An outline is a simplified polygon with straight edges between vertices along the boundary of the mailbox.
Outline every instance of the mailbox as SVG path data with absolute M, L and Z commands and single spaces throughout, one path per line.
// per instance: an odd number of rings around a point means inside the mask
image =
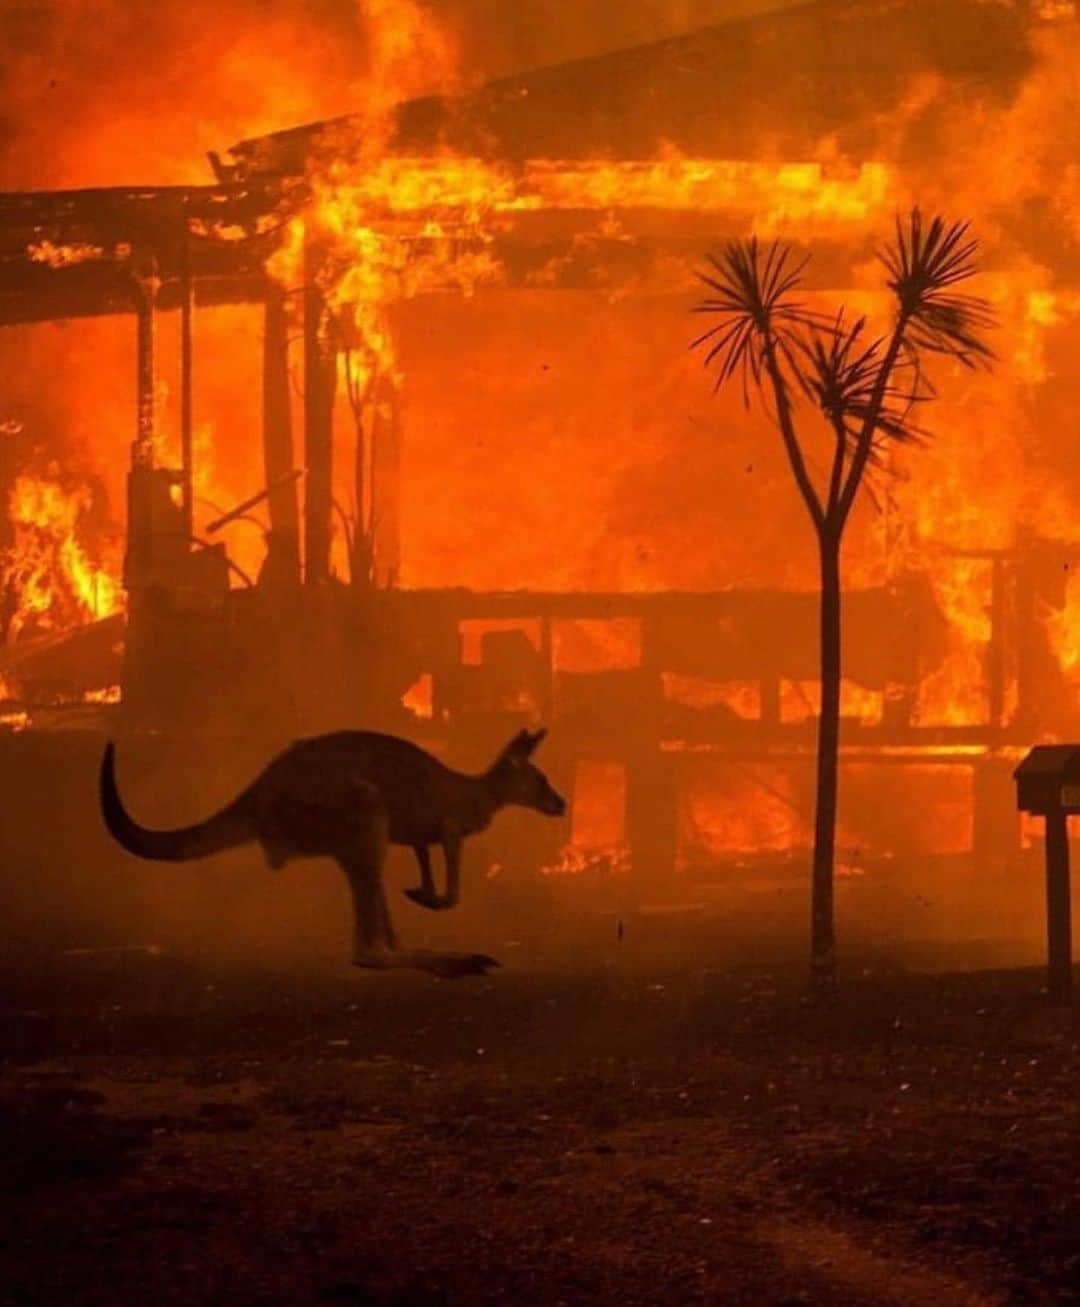
M 1067 812 L 1080 812 L 1080 745 L 1052 745 L 1034 747 L 1015 771 L 1019 811 L 1043 816 L 1061 809 Z
M 1071 874 L 1067 819 L 1070 813 L 1080 813 L 1080 744 L 1063 744 L 1034 747 L 1015 770 L 1018 810 L 1044 817 L 1046 845 L 1046 890 L 1049 984 L 1051 995 L 1059 1001 L 1067 1001 L 1071 993 L 1072 969 Z

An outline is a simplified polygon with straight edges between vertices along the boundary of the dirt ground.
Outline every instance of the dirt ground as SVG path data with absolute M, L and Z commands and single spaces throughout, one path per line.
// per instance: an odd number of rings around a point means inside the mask
M 5 973 L 0 1031 L 0 1302 L 26 1304 L 364 1304 L 370 1307 L 562 1304 L 1009 1304 L 1080 1303 L 1079 1020 L 1048 1005 L 1035 970 L 929 976 L 852 966 L 831 1004 L 808 1002 L 799 967 L 681 968 L 532 973 L 506 968 L 484 979 L 448 983 L 421 976 L 249 969 L 120 950 L 20 966 Z

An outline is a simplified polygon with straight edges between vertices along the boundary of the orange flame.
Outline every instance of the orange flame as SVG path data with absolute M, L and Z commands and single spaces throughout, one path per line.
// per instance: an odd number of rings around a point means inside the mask
M 4 553 L 1 574 L 13 611 L 8 627 L 9 642 L 29 627 L 42 633 L 95 621 L 121 610 L 122 592 L 116 569 L 93 563 L 81 534 L 83 520 L 92 500 L 86 485 L 67 490 L 57 480 L 24 475 L 17 477 L 10 497 L 9 516 L 15 540 Z

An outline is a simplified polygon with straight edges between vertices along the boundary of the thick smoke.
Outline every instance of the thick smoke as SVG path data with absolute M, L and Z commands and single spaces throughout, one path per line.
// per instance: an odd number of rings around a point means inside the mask
M 101 185 L 198 183 L 210 180 L 205 154 L 252 135 L 357 110 L 385 96 L 400 98 L 444 88 L 454 76 L 468 82 L 667 36 L 707 22 L 784 7 L 782 0 L 611 0 L 509 5 L 502 0 L 221 0 L 3 0 L 0 23 L 6 49 L 0 76 L 0 188 L 11 189 L 65 188 Z
M 461 34 L 462 44 L 472 67 L 480 66 L 488 76 L 506 75 L 528 68 L 562 62 L 661 39 L 702 26 L 797 6 L 792 0 L 632 0 L 572 0 L 541 0 L 527 4 L 508 5 L 505 0 L 438 0 L 437 11 Z
M 407 93 L 435 89 L 408 63 L 409 48 L 390 50 L 371 38 L 370 10 L 413 10 L 407 3 L 358 5 L 349 0 L 192 0 L 185 4 L 137 0 L 107 0 L 106 4 L 64 0 L 54 5 L 11 3 L 0 18 L 9 45 L 0 92 L 0 186 L 9 189 L 63 188 L 105 185 L 198 183 L 213 180 L 205 157 L 208 150 L 220 150 L 240 138 L 351 110 L 360 102 L 374 63 L 388 58 Z

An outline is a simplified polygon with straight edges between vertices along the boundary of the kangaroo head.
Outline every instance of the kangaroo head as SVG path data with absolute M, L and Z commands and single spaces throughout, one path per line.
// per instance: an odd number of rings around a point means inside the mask
M 504 748 L 489 771 L 489 777 L 501 802 L 531 808 L 548 816 L 561 817 L 567 812 L 567 802 L 551 785 L 546 777 L 531 761 L 531 756 L 548 733 L 543 729 L 533 733 L 523 728 Z

